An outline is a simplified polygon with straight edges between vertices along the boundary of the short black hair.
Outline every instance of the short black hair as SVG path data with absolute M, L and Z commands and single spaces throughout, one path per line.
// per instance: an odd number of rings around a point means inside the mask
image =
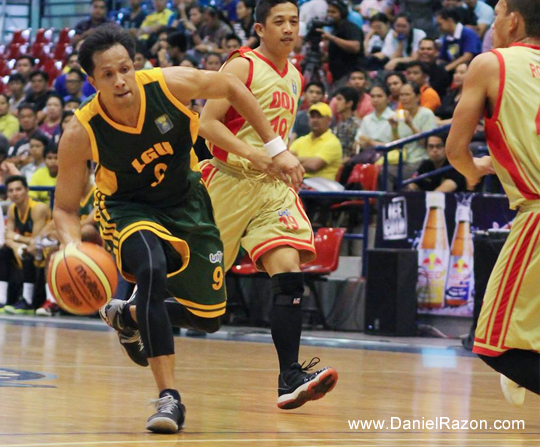
M 15 73 L 9 76 L 8 84 L 12 82 L 19 82 L 24 84 L 25 82 L 24 76 L 19 73 Z
M 421 70 L 424 75 L 429 76 L 429 69 L 426 63 L 416 60 L 414 60 L 410 62 L 406 65 L 406 69 L 418 66 Z
M 78 69 L 74 68 L 71 68 L 67 74 L 76 73 L 79 77 L 80 81 L 84 81 L 85 79 L 85 77 L 82 71 Z
M 32 66 L 36 65 L 35 64 L 35 60 L 31 55 L 25 54 L 20 56 L 16 59 L 16 63 L 17 62 L 21 60 L 25 59 L 29 60 Z
M 411 86 L 412 89 L 416 96 L 420 96 L 421 94 L 420 86 L 415 82 L 411 81 L 408 81 L 403 84 Z
M 346 102 L 352 101 L 352 111 L 356 110 L 357 105 L 360 98 L 360 93 L 356 88 L 352 87 L 345 86 L 340 88 L 335 92 L 335 96 L 339 95 L 343 96 Z
M 348 7 L 347 3 L 341 0 L 326 0 L 328 5 L 336 8 L 339 10 L 341 19 L 346 19 L 348 16 Z
M 58 148 L 56 144 L 52 142 L 45 148 L 44 153 L 44 157 L 47 157 L 47 155 L 52 154 L 57 154 L 58 152 Z
M 167 35 L 167 41 L 171 48 L 172 47 L 178 48 L 183 54 L 187 51 L 187 41 L 186 36 L 184 32 L 174 32 Z
M 536 0 L 506 0 L 508 13 L 515 12 L 519 13 L 523 18 L 525 22 L 525 30 L 528 37 L 540 38 L 540 3 Z
M 65 103 L 63 97 L 57 93 L 56 92 L 52 92 L 48 94 L 47 102 L 48 102 L 50 98 L 57 98 L 60 102 L 61 106 L 63 107 Z
M 442 140 L 443 145 L 447 144 L 446 143 L 446 140 L 448 136 L 448 134 L 443 132 L 443 133 L 432 135 L 428 136 L 426 139 L 426 146 L 427 144 L 427 140 L 432 137 L 436 137 Z
M 386 75 L 384 78 L 384 83 L 387 84 L 389 78 L 393 76 L 397 76 L 403 82 L 401 83 L 406 83 L 406 79 L 403 73 L 399 72 L 391 72 L 387 74 Z
M 454 21 L 455 23 L 459 23 L 461 20 L 462 15 L 461 17 L 460 11 L 456 8 L 443 8 L 443 9 L 437 12 L 436 15 L 441 17 L 441 19 L 446 20 L 450 19 Z
M 369 22 L 370 24 L 376 21 L 382 22 L 383 23 L 388 24 L 391 22 L 390 21 L 387 15 L 381 12 L 382 13 L 377 13 L 373 15 L 373 16 L 369 18 Z
M 269 15 L 272 8 L 280 4 L 291 3 L 296 6 L 298 11 L 298 5 L 297 0 L 259 0 L 256 7 L 255 12 L 255 21 L 264 25 Z
M 72 110 L 64 110 L 62 113 L 62 115 L 60 123 L 60 129 L 67 117 L 74 116 L 75 112 Z
M 33 70 L 29 75 L 29 80 L 31 80 L 35 77 L 40 76 L 47 82 L 49 81 L 49 76 L 45 71 L 41 70 Z
M 378 88 L 382 90 L 385 94 L 385 95 L 389 97 L 390 95 L 390 91 L 386 84 L 377 83 L 377 84 L 372 85 L 371 89 L 370 90 L 370 94 L 373 89 Z
M 229 34 L 225 37 L 225 41 L 234 40 L 235 40 L 240 43 L 241 46 L 242 42 L 240 38 L 236 34 L 232 33 L 230 34 Z
M 315 86 L 321 89 L 324 96 L 325 92 L 325 87 L 323 83 L 318 81 L 312 81 L 308 83 L 307 83 L 305 87 L 304 92 L 306 92 L 310 86 Z
M 13 175 L 11 176 L 10 176 L 6 179 L 5 184 L 6 189 L 8 188 L 9 184 L 15 182 L 20 181 L 26 190 L 27 188 L 28 190 L 28 184 L 25 176 L 19 175 Z
M 431 38 L 427 37 L 424 38 L 419 41 L 419 45 L 420 44 L 425 41 L 428 41 L 433 43 L 435 47 L 436 48 L 437 48 L 437 44 L 435 40 Z
M 148 51 L 146 47 L 142 42 L 138 41 L 136 43 L 135 54 L 140 54 L 146 59 L 148 59 Z
M 79 106 L 82 102 L 81 99 L 73 96 L 70 96 L 66 98 L 65 103 L 66 104 L 70 102 L 76 102 Z
M 37 115 L 37 112 L 35 107 L 33 103 L 26 102 L 22 102 L 17 108 L 17 110 L 19 113 L 23 110 L 28 109 L 32 111 L 34 115 Z
M 93 55 L 107 50 L 116 45 L 120 45 L 124 47 L 128 53 L 129 57 L 133 62 L 135 55 L 135 38 L 127 31 L 115 24 L 105 24 L 94 29 L 84 41 L 79 51 L 79 61 L 82 68 L 88 75 L 93 76 L 95 67 L 93 59 Z
M 33 132 L 29 137 L 29 141 L 33 139 L 38 141 L 42 143 L 44 148 L 44 154 L 50 143 L 50 141 L 48 137 L 44 134 L 43 133 L 38 131 L 39 132 Z
M 99 1 L 105 3 L 106 8 L 108 9 L 107 1 L 105 0 L 91 0 L 91 5 L 94 4 L 94 3 Z

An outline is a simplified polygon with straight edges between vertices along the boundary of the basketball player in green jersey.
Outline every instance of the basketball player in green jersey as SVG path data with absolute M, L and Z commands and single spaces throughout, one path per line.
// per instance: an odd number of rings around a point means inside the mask
M 100 311 L 103 319 L 119 332 L 120 340 L 133 360 L 142 365 L 150 364 L 160 394 L 156 404 L 157 412 L 147 420 L 147 430 L 163 433 L 174 433 L 182 427 L 186 413 L 174 381 L 174 342 L 171 324 L 212 332 L 219 328 L 219 317 L 225 312 L 226 296 L 224 285 L 223 245 L 214 222 L 210 199 L 198 171 L 198 161 L 192 149 L 198 130 L 198 117 L 185 106 L 194 98 L 228 98 L 267 143 L 277 138 L 255 98 L 237 78 L 229 74 L 176 67 L 135 72 L 133 64 L 135 44 L 129 33 L 114 25 L 106 25 L 96 29 L 85 41 L 79 52 L 79 61 L 97 92 L 80 106 L 61 139 L 59 151 L 59 171 L 54 212 L 54 220 L 62 244 L 78 244 L 81 239 L 79 204 L 83 192 L 87 159 L 97 163 L 95 192 L 100 232 L 110 251 L 114 253 L 119 270 L 125 278 L 137 284 L 136 307 L 114 299 Z M 239 141 L 233 135 L 222 138 L 224 142 L 234 145 L 236 154 L 249 160 L 263 172 L 277 175 L 269 156 Z M 168 314 L 165 299 L 175 297 L 178 304 Z M 201 135 L 206 136 L 206 129 L 201 129 Z
M 213 204 L 215 217 L 225 248 L 225 268 L 230 269 L 241 245 L 247 251 L 259 270 L 267 272 L 271 277 L 273 296 L 273 305 L 270 316 L 272 336 L 279 360 L 278 396 L 277 407 L 285 410 L 297 408 L 309 401 L 319 399 L 332 390 L 339 378 L 336 369 L 327 367 L 311 372 L 307 371 L 319 361 L 310 362 L 305 367 L 298 362 L 302 325 L 302 298 L 305 286 L 299 264 L 312 260 L 315 256 L 313 231 L 298 195 L 289 185 L 262 175 L 259 169 L 247 160 L 234 155 L 235 146 L 225 141 L 224 135 L 235 136 L 263 152 L 269 152 L 278 167 L 288 163 L 297 163 L 295 174 L 302 175 L 303 168 L 285 145 L 266 145 L 251 124 L 244 119 L 234 105 L 227 99 L 207 101 L 200 120 L 211 130 L 207 136 L 214 159 L 202 163 L 201 170 Z M 302 76 L 288 59 L 298 37 L 299 25 L 297 0 L 260 0 L 257 5 L 255 29 L 262 43 L 257 49 L 243 48 L 231 54 L 221 71 L 233 74 L 248 86 L 263 109 L 267 119 L 285 141 L 294 123 L 303 82 Z

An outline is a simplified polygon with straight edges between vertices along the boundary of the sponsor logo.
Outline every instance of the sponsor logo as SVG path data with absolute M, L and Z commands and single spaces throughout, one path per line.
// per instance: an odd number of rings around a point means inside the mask
M 297 85 L 295 81 L 292 81 L 292 88 L 294 95 L 296 95 L 298 90 L 297 87 Z
M 278 216 L 282 217 L 283 216 L 290 216 L 291 214 L 289 210 L 287 209 L 283 210 L 279 210 L 277 211 L 278 215 Z
M 407 227 L 407 206 L 405 197 L 394 197 L 390 203 L 383 207 L 383 218 L 382 222 L 383 232 L 383 240 L 397 240 L 406 239 L 408 230 Z
M 155 122 L 161 134 L 164 134 L 171 130 L 174 126 L 171 120 L 168 116 L 168 115 L 164 114 L 156 119 Z
M 223 259 L 223 255 L 222 251 L 219 251 L 215 253 L 211 253 L 209 256 L 209 259 L 212 264 L 221 263 Z

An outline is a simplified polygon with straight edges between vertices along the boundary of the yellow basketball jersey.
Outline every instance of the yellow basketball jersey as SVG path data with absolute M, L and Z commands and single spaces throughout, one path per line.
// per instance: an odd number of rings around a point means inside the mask
M 274 130 L 286 142 L 296 116 L 298 101 L 301 94 L 302 84 L 302 76 L 292 63 L 288 62 L 282 73 L 278 71 L 274 64 L 257 51 L 244 47 L 231 54 L 228 61 L 238 57 L 242 57 L 248 60 L 250 66 L 248 78 L 246 84 L 257 100 Z M 253 147 L 263 150 L 263 143 L 259 136 L 251 126 L 232 106 L 226 114 L 224 123 L 237 137 Z M 208 146 L 212 154 L 218 159 L 231 165 L 245 169 L 251 169 L 248 160 L 230 153 L 208 142 Z
M 508 196 L 511 208 L 516 209 L 523 201 L 540 200 L 540 47 L 522 44 L 515 44 L 508 48 L 493 50 L 499 61 L 500 78 L 499 97 L 491 118 L 486 117 L 485 122 L 486 135 L 495 170 Z

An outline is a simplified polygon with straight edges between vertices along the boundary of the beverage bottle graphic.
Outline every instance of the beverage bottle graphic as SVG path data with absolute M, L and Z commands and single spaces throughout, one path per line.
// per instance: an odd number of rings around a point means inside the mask
M 456 226 L 451 246 L 445 297 L 447 305 L 454 306 L 461 306 L 473 303 L 474 277 L 474 253 L 473 242 L 470 227 L 470 207 L 459 204 L 456 213 Z
M 428 192 L 426 195 L 426 214 L 421 239 L 419 246 L 419 277 L 417 289 L 418 305 L 420 308 L 429 309 L 440 308 L 444 307 L 445 290 L 446 278 L 450 252 L 449 247 L 446 223 L 444 211 L 445 207 L 445 194 L 437 192 Z

